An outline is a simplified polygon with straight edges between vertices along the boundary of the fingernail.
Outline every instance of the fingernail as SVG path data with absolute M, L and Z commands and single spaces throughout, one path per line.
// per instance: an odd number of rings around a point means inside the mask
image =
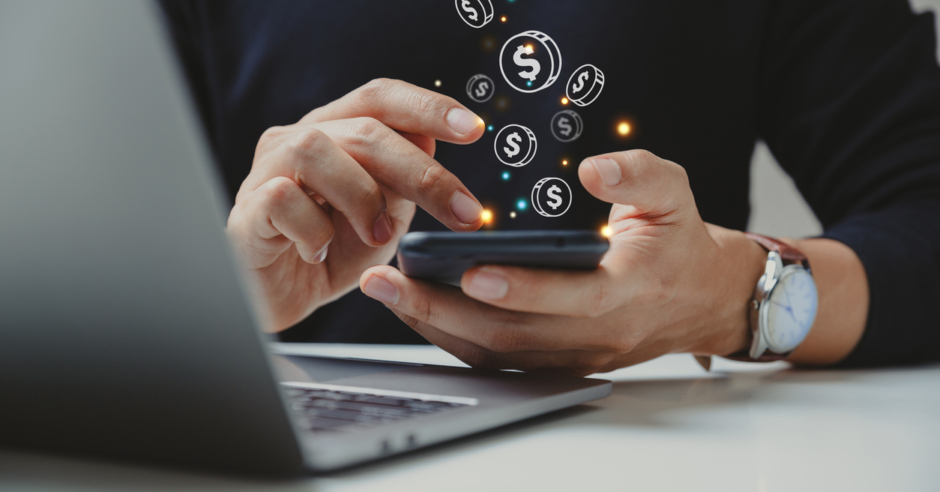
M 472 297 L 495 300 L 504 298 L 507 293 L 509 285 L 504 276 L 493 271 L 489 271 L 485 268 L 478 271 L 467 286 L 466 293 Z
M 392 238 L 393 232 L 390 220 L 387 211 L 383 211 L 376 220 L 373 227 L 373 236 L 376 241 L 382 244 L 386 243 Z
M 619 184 L 622 179 L 622 173 L 618 164 L 613 159 L 600 158 L 596 158 L 591 161 L 604 184 L 608 186 L 613 186 Z
M 372 276 L 366 283 L 363 288 L 363 292 L 370 297 L 385 303 L 394 305 L 398 303 L 400 296 L 399 292 L 395 286 L 384 278 L 377 276 Z
M 483 210 L 482 206 L 473 199 L 462 192 L 458 190 L 452 196 L 450 203 L 451 210 L 458 219 L 465 224 L 472 224 L 480 218 Z
M 454 107 L 446 114 L 446 121 L 451 128 L 458 133 L 463 134 L 467 134 L 472 132 L 481 124 L 482 120 L 474 114 L 466 110 Z
M 320 263 L 324 261 L 326 259 L 328 250 L 328 245 L 327 245 L 320 251 L 314 259 L 314 263 Z

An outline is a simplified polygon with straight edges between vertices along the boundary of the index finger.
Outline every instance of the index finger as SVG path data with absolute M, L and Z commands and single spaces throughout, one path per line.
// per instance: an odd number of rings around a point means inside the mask
M 460 144 L 472 143 L 481 137 L 484 131 L 484 121 L 457 101 L 449 97 L 399 80 L 375 79 L 341 98 L 311 112 L 301 119 L 301 124 L 362 117 L 371 117 L 396 130 L 423 135 L 441 141 Z

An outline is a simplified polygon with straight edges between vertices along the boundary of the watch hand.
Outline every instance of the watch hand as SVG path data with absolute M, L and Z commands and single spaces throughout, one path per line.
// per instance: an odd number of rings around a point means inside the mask
M 796 319 L 791 307 L 780 303 L 775 301 L 770 301 L 774 304 L 775 304 L 788 312 L 795 323 L 799 324 L 799 321 Z
M 788 304 L 787 310 L 789 313 L 794 322 L 798 325 L 800 325 L 799 321 L 796 318 L 794 312 L 793 314 L 792 306 L 792 302 L 789 296 L 789 291 L 785 288 L 784 287 L 784 292 L 787 298 Z
M 783 290 L 787 299 L 787 304 L 788 306 L 792 306 L 792 302 L 789 296 L 788 290 L 787 290 L 785 286 Z M 787 309 L 790 310 L 790 308 Z M 792 314 L 792 309 L 791 312 Z

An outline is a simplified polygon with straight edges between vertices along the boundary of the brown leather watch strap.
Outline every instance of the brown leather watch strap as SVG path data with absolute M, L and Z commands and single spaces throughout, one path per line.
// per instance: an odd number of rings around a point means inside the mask
M 805 268 L 809 269 L 809 262 L 805 255 L 797 249 L 776 239 L 753 233 L 745 232 L 745 235 L 756 242 L 769 251 L 777 252 L 783 260 L 802 264 Z

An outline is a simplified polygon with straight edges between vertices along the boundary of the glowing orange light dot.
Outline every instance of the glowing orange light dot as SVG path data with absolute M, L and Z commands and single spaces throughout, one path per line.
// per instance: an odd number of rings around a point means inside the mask
M 486 209 L 485 208 L 481 214 L 481 219 L 482 219 L 484 223 L 491 223 L 493 220 L 493 215 L 492 211 Z
M 610 225 L 604 225 L 600 230 L 601 235 L 607 238 L 611 237 L 611 230 L 609 226 Z
M 562 105 L 567 105 L 569 102 L 568 98 L 566 97 L 562 97 L 561 102 Z
M 501 22 L 505 22 L 507 21 L 507 17 L 506 16 L 502 16 L 501 18 Z
M 631 131 L 631 126 L 626 122 L 622 122 L 618 124 L 617 128 L 617 132 L 622 136 L 624 136 L 628 135 Z
M 527 50 L 533 51 L 534 49 L 533 50 L 533 45 L 530 44 L 525 46 Z
M 568 164 L 568 160 L 563 160 L 562 163 L 563 166 L 567 166 Z

